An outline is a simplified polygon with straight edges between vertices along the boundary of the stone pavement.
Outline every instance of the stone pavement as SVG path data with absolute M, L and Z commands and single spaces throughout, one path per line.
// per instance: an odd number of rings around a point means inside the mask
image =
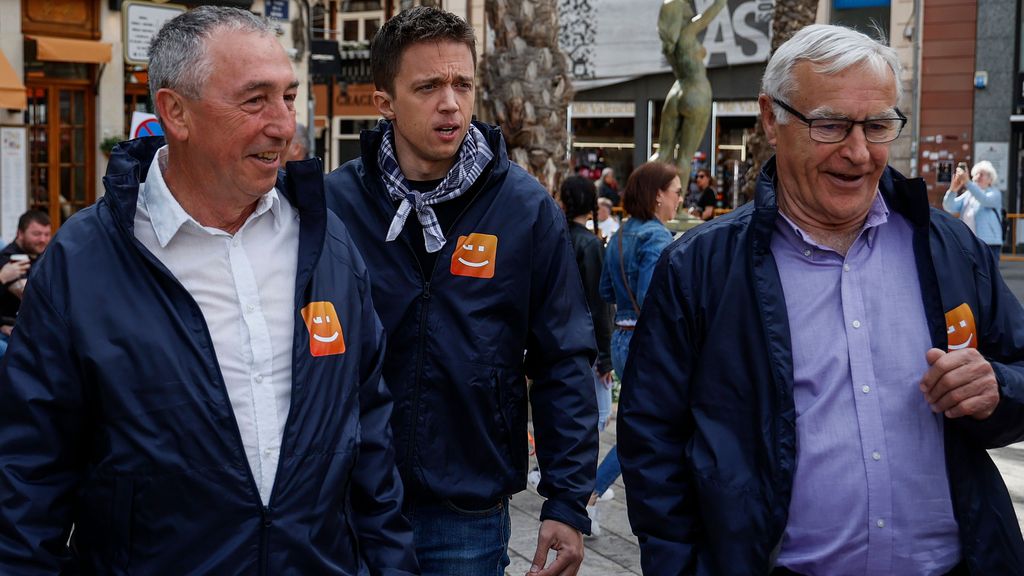
M 612 576 L 640 574 L 638 540 L 632 535 L 626 514 L 623 485 L 621 479 L 614 484 L 615 499 L 600 504 L 602 537 L 585 539 L 586 548 L 585 557 L 579 576 Z M 535 549 L 539 514 L 543 500 L 531 486 L 524 492 L 514 497 L 511 502 L 512 532 L 509 549 L 511 563 L 506 572 L 506 576 L 523 576 L 528 572 Z M 991 455 L 999 468 L 1008 487 L 1023 529 L 1024 525 L 1024 443 L 991 451 Z M 1020 301 L 1024 302 L 1024 262 L 1003 261 L 1000 266 L 1004 279 Z M 613 420 L 601 438 L 601 458 L 614 442 L 615 427 Z M 535 465 L 535 458 L 530 464 Z
M 602 536 L 585 539 L 586 550 L 583 565 L 577 576 L 612 576 L 641 574 L 637 539 L 631 532 L 626 514 L 623 484 L 620 477 L 614 485 L 615 496 L 613 500 L 599 503 Z M 513 497 L 510 504 L 511 512 L 512 530 L 509 547 L 510 565 L 506 571 L 506 576 L 524 576 L 528 571 L 536 548 L 538 521 L 543 499 L 532 486 L 525 491 Z M 601 436 L 600 457 L 604 456 L 614 443 L 615 433 L 615 423 L 613 419 Z M 531 466 L 536 466 L 536 459 L 531 456 Z

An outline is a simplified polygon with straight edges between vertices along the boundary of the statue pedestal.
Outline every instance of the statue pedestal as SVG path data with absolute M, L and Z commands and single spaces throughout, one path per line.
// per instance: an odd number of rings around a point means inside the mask
M 666 228 L 675 235 L 678 235 L 704 222 L 700 219 L 692 216 L 687 213 L 683 213 L 670 220 L 665 223 Z

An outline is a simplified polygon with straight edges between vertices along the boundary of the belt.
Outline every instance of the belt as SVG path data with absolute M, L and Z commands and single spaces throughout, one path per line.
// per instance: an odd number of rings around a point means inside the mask
M 615 325 L 616 329 L 626 331 L 634 331 L 635 329 L 635 325 Z

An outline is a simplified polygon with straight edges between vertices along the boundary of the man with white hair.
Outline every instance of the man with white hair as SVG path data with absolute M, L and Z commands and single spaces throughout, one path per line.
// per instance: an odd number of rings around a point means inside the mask
M 999 260 L 1003 241 L 1002 214 L 1003 202 L 1001 190 L 996 187 L 998 176 L 991 162 L 984 160 L 974 165 L 970 172 L 970 181 L 965 169 L 958 167 L 950 187 L 943 197 L 943 208 L 948 212 L 957 213 L 964 222 L 991 250 L 995 259 Z
M 946 213 L 930 208 L 923 181 L 904 177 L 887 165 L 889 143 L 898 137 L 907 120 L 899 110 L 900 66 L 895 51 L 853 30 L 820 24 L 803 29 L 776 51 L 766 69 L 759 102 L 766 134 L 777 153 L 761 170 L 755 201 L 686 234 L 664 252 L 653 277 L 633 339 L 619 411 L 619 447 L 631 523 L 638 536 L 646 575 L 760 575 L 1024 574 L 1024 545 L 1008 492 L 985 450 L 1024 439 L 1024 310 L 1004 284 L 986 246 Z

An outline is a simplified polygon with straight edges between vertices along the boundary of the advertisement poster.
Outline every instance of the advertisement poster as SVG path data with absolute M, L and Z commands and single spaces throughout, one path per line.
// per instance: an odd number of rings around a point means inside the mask
M 579 90 L 609 84 L 644 75 L 670 71 L 662 52 L 657 26 L 662 0 L 559 0 L 560 46 L 569 58 L 574 84 Z M 766 62 L 769 56 L 771 23 L 775 0 L 728 0 L 726 7 L 711 21 L 701 37 L 706 53 L 705 64 L 710 68 L 744 64 Z M 712 5 L 713 0 L 694 0 L 695 9 L 699 14 Z
M 0 126 L 0 236 L 4 245 L 13 240 L 16 232 L 18 219 L 27 209 L 27 132 L 23 126 Z

